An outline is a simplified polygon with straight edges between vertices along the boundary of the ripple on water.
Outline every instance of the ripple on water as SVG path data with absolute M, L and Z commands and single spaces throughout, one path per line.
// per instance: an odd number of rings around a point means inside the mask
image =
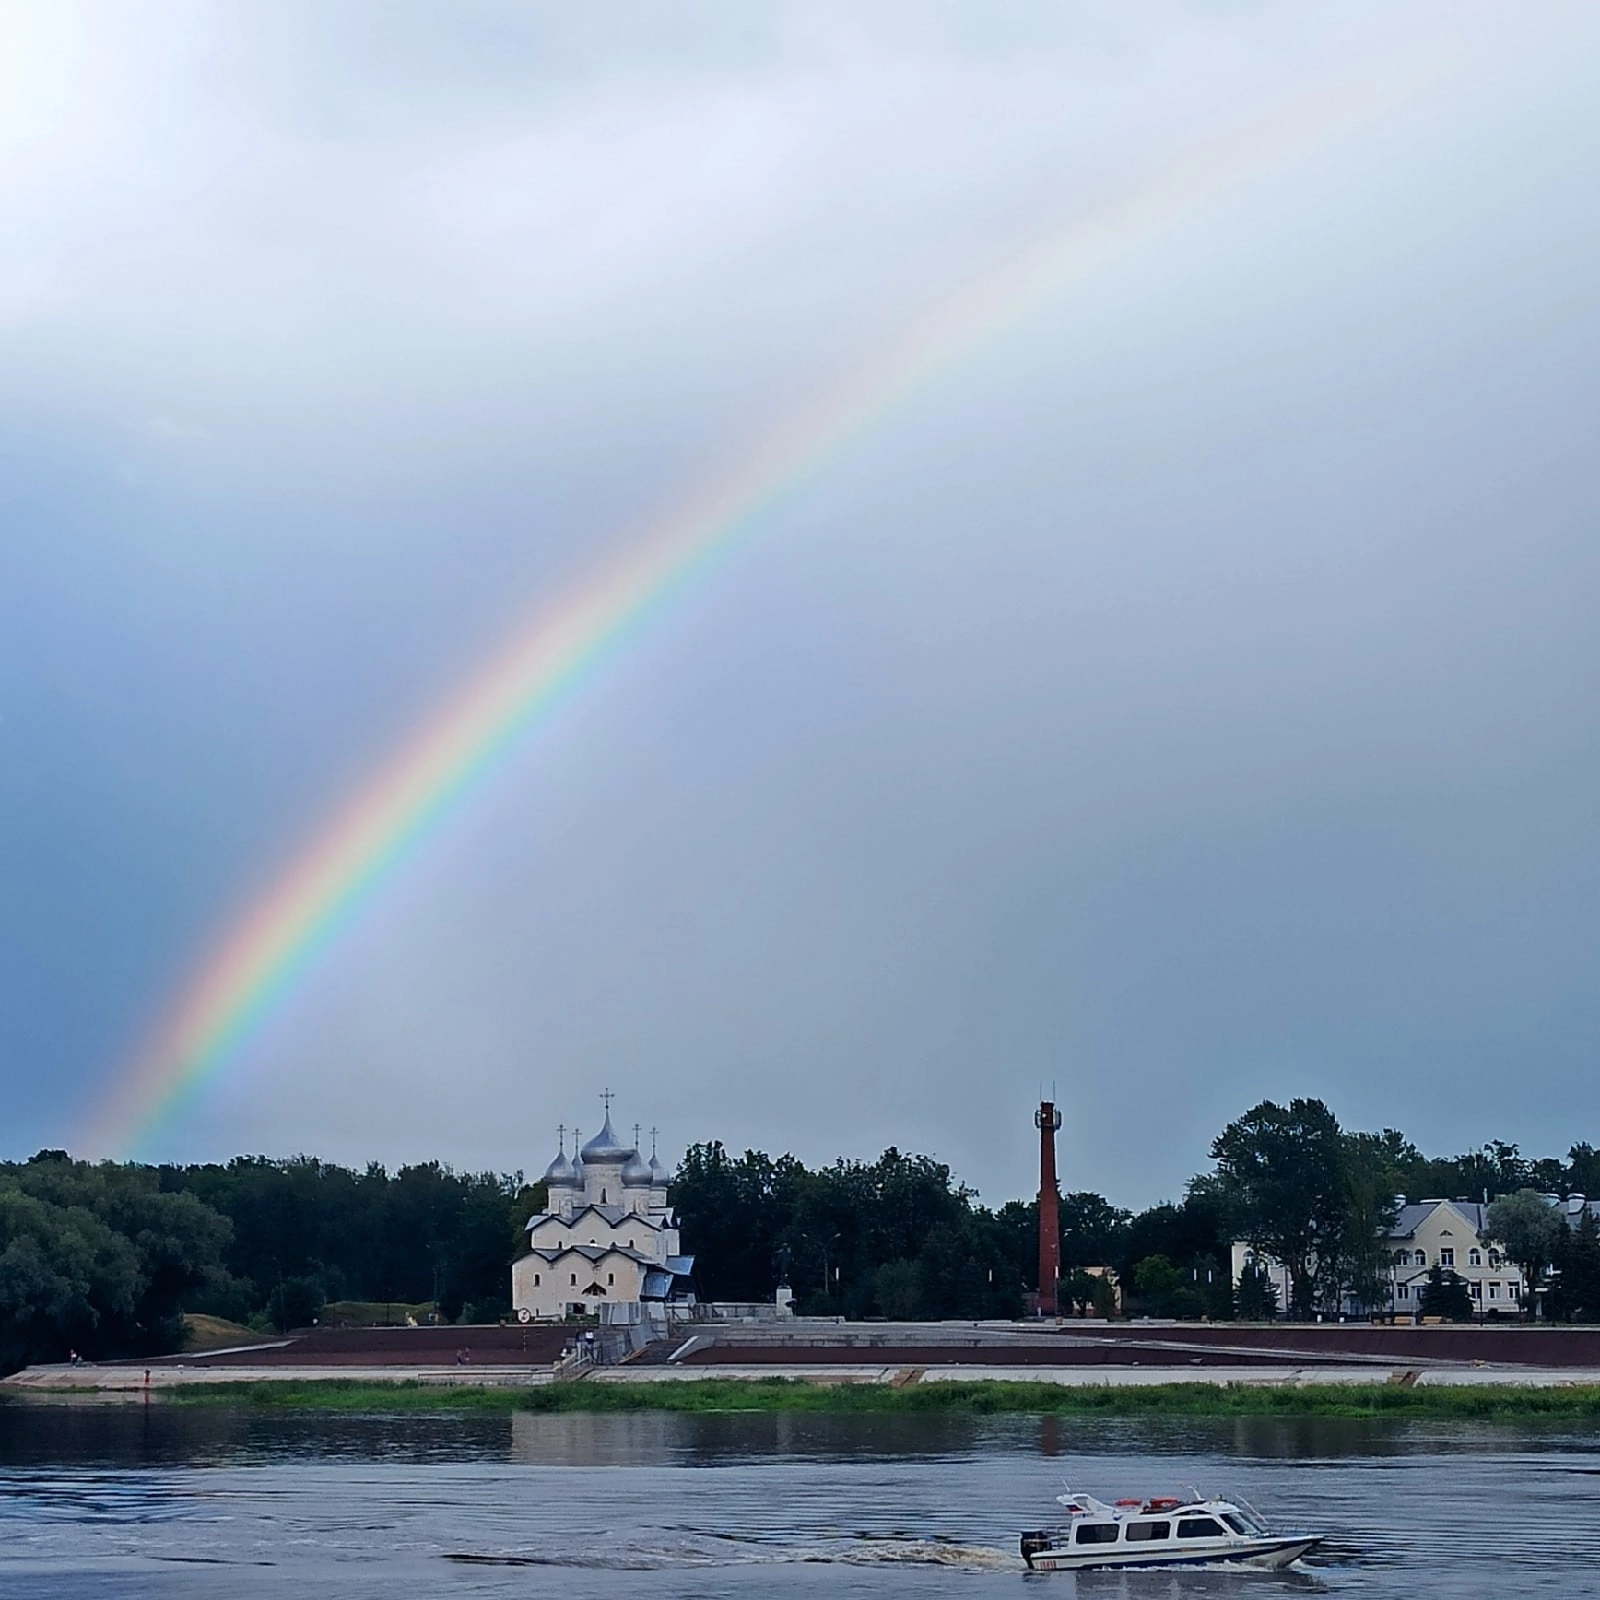
M 1410 1600 L 1526 1592 L 1600 1595 L 1600 1464 L 1591 1439 L 1438 1428 L 1300 1432 L 1296 1455 L 1288 1435 L 1196 1426 L 1047 1429 L 1029 1418 L 872 1428 L 860 1419 L 814 1419 L 784 1434 L 768 1419 L 519 1417 L 465 1430 L 409 1422 L 392 1433 L 339 1429 L 324 1449 L 313 1420 L 296 1419 L 279 1433 L 260 1415 L 200 1427 L 186 1461 L 181 1427 L 131 1438 L 78 1429 L 65 1461 L 39 1435 L 26 1449 L 0 1431 L 0 1592 L 129 1596 L 215 1593 L 219 1568 L 228 1568 L 229 1600 L 281 1593 L 287 1580 L 353 1594 L 447 1585 L 449 1593 L 529 1596 L 530 1568 L 559 1569 L 562 1594 L 580 1600 L 633 1596 L 647 1571 L 653 1598 L 757 1594 L 782 1566 L 785 1587 L 870 1596 L 982 1591 L 1153 1600 L 1158 1596 L 1258 1597 L 1307 1591 L 1405 1595 Z M 1028 1575 L 1015 1551 L 1018 1529 L 1050 1520 L 1062 1479 L 1108 1497 L 1193 1484 L 1240 1491 L 1280 1521 L 1326 1530 L 1329 1542 L 1315 1564 L 1283 1575 L 1223 1570 Z M 46 1574 L 53 1589 L 6 1580 Z

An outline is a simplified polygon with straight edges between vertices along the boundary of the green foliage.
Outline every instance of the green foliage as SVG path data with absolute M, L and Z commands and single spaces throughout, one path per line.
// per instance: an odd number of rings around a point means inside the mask
M 1561 1320 L 1587 1323 L 1600 1322 L 1600 1230 L 1592 1213 L 1585 1211 L 1575 1227 L 1569 1225 L 1558 1240 L 1554 1257 L 1556 1279 L 1546 1298 L 1547 1315 Z
M 27 1163 L 0 1165 L 0 1371 L 37 1361 L 64 1359 L 71 1349 L 91 1358 L 171 1352 L 183 1348 L 182 1302 L 219 1272 L 230 1232 L 226 1220 L 190 1197 L 164 1193 L 152 1168 L 70 1161 L 60 1152 L 44 1152 Z
M 815 1383 L 781 1378 L 745 1380 L 707 1378 L 690 1382 L 568 1382 L 521 1389 L 351 1382 L 204 1384 L 169 1390 L 163 1398 L 182 1405 L 231 1405 L 376 1414 L 483 1412 L 773 1412 L 899 1414 L 932 1412 L 1110 1417 L 1333 1417 L 1367 1419 L 1456 1419 L 1517 1424 L 1543 1418 L 1592 1424 L 1600 1420 L 1600 1387 L 1436 1386 L 1381 1384 L 1279 1385 L 1256 1384 L 1078 1385 L 1006 1381 L 938 1382 L 905 1385 Z
M 1109 1319 L 1117 1314 L 1117 1299 L 1115 1285 L 1111 1279 L 1102 1274 L 1094 1276 L 1094 1285 L 1092 1295 L 1092 1309 L 1095 1316 L 1102 1319 Z
M 1183 1277 L 1166 1256 L 1157 1253 L 1136 1263 L 1132 1273 L 1133 1286 L 1137 1297 L 1137 1309 L 1147 1315 L 1167 1317 L 1179 1314 L 1180 1296 L 1187 1292 Z
M 1588 1142 L 1579 1142 L 1569 1148 L 1569 1166 L 1565 1183 L 1557 1186 L 1562 1191 L 1582 1194 L 1590 1198 L 1600 1198 L 1600 1154 Z
M 1236 1314 L 1241 1321 L 1271 1321 L 1278 1315 L 1278 1289 L 1266 1271 L 1253 1262 L 1247 1262 L 1241 1271 L 1236 1292 Z
M 1337 1119 L 1321 1100 L 1295 1099 L 1285 1108 L 1266 1100 L 1219 1133 L 1211 1148 L 1219 1178 L 1235 1202 L 1244 1237 L 1254 1248 L 1279 1260 L 1288 1271 L 1291 1287 L 1291 1313 L 1305 1318 L 1314 1311 L 1318 1295 L 1318 1270 L 1345 1236 L 1348 1224 L 1344 1147 Z
M 1011 1316 L 1020 1312 L 1022 1280 L 1019 1268 L 1018 1205 L 1004 1219 L 974 1204 L 970 1193 L 954 1183 L 947 1165 L 891 1148 L 873 1163 L 842 1160 L 812 1171 L 788 1155 L 775 1158 L 755 1150 L 733 1159 L 719 1141 L 691 1147 L 670 1190 L 686 1244 L 697 1256 L 697 1290 L 705 1300 L 769 1300 L 783 1271 L 808 1314 L 880 1315 L 908 1319 Z
M 233 1317 L 267 1309 L 281 1281 L 307 1279 L 322 1298 L 396 1304 L 436 1303 L 446 1320 L 456 1319 L 467 1301 L 506 1295 L 510 1260 L 522 1247 L 522 1231 L 529 1215 L 544 1203 L 543 1185 L 525 1185 L 520 1175 L 458 1173 L 438 1161 L 402 1167 L 393 1175 L 376 1162 L 359 1171 L 304 1156 L 283 1160 L 241 1156 L 227 1163 L 159 1168 L 163 1189 L 196 1198 L 233 1221 L 233 1240 L 226 1253 L 227 1283 L 210 1288 L 192 1308 Z
M 1388 1297 L 1390 1253 L 1388 1237 L 1398 1211 L 1396 1196 L 1409 1145 L 1397 1131 L 1388 1128 L 1381 1134 L 1343 1133 L 1340 1144 L 1342 1197 L 1345 1209 L 1337 1242 L 1330 1250 L 1322 1275 L 1327 1303 L 1335 1310 L 1346 1292 L 1367 1306 L 1383 1303 Z
M 921 1275 L 917 1262 L 899 1260 L 885 1263 L 876 1270 L 874 1285 L 877 1299 L 882 1315 L 892 1320 L 914 1320 L 921 1315 L 923 1305 Z
M 1470 1321 L 1475 1313 L 1466 1281 L 1458 1274 L 1435 1264 L 1430 1270 L 1421 1291 L 1419 1306 L 1421 1315 L 1452 1321 Z
M 319 1279 L 311 1277 L 291 1277 L 276 1285 L 268 1298 L 267 1315 L 273 1327 L 280 1333 L 310 1327 L 319 1320 L 325 1303 Z
M 1526 1290 L 1522 1300 L 1530 1316 L 1535 1305 L 1535 1292 L 1539 1287 L 1545 1268 L 1553 1259 L 1565 1227 L 1562 1217 L 1547 1204 L 1536 1190 L 1523 1189 L 1494 1201 L 1488 1209 L 1485 1220 L 1487 1234 L 1501 1244 L 1507 1256 L 1522 1269 Z

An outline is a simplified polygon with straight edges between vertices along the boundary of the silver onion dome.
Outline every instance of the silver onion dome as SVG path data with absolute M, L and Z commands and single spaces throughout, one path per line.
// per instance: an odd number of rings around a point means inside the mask
M 602 1129 L 581 1148 L 580 1159 L 585 1165 L 593 1163 L 622 1163 L 635 1154 L 632 1148 L 621 1141 L 612 1128 L 608 1110 Z

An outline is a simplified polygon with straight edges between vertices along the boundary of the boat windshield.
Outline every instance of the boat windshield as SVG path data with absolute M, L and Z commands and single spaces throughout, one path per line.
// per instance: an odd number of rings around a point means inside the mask
M 1254 1520 L 1242 1511 L 1223 1512 L 1223 1519 L 1235 1533 L 1248 1536 L 1260 1534 L 1262 1530 Z

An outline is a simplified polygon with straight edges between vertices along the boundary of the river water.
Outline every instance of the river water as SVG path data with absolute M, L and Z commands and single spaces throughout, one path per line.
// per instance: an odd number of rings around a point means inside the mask
M 0 1406 L 0 1595 L 49 1597 L 334 1596 L 565 1597 L 902 1596 L 1251 1600 L 1312 1593 L 1383 1596 L 1600 1595 L 1600 1441 L 1594 1433 L 1454 1424 L 1252 1421 L 1110 1422 L 1079 1419 L 737 1415 L 532 1416 L 390 1419 L 155 1406 L 131 1409 Z M 1195 1487 L 1242 1492 L 1275 1520 L 1327 1530 L 1331 1541 L 1315 1562 L 1282 1574 L 1213 1571 L 1032 1575 L 1016 1559 L 1018 1531 L 1051 1521 L 1063 1480 L 1106 1498 Z

